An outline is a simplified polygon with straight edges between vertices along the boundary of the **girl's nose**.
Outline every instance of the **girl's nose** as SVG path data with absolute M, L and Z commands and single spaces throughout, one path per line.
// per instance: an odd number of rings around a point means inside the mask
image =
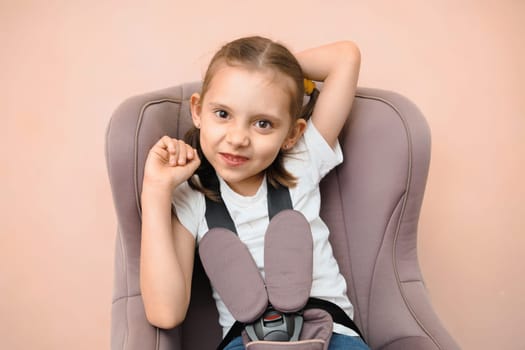
M 248 130 L 241 126 L 234 126 L 232 125 L 228 130 L 228 131 L 226 139 L 228 143 L 235 147 L 245 147 L 249 145 L 250 141 L 248 133 Z

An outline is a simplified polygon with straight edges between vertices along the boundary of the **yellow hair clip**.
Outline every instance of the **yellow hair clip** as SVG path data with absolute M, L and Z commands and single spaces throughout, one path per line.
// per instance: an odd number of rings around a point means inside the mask
M 316 86 L 315 82 L 309 79 L 304 79 L 304 86 L 305 94 L 309 96 L 311 95 L 316 87 Z

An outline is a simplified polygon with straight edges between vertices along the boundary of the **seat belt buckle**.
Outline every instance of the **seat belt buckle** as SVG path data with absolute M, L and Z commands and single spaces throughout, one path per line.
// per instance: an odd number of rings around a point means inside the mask
M 261 317 L 252 323 L 245 326 L 245 330 L 251 341 L 263 340 L 266 341 L 281 341 L 285 342 L 292 341 L 298 341 L 303 325 L 303 317 L 302 312 L 284 313 L 277 310 L 270 306 L 267 309 Z

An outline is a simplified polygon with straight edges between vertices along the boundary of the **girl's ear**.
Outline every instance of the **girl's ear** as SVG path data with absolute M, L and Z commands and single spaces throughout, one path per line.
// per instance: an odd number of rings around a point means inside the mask
M 307 124 L 306 120 L 302 118 L 298 118 L 295 122 L 288 136 L 283 143 L 282 147 L 281 148 L 286 151 L 287 150 L 291 149 L 297 142 L 303 134 L 306 128 Z
M 202 108 L 200 102 L 201 102 L 201 98 L 200 94 L 196 93 L 194 93 L 190 98 L 190 106 L 193 123 L 195 127 L 199 129 L 201 124 L 201 120 L 200 116 Z

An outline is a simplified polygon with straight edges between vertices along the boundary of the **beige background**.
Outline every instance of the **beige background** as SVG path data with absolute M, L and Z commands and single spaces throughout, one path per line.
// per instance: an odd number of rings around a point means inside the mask
M 433 156 L 420 225 L 420 260 L 431 298 L 442 320 L 464 349 L 524 349 L 525 294 L 523 254 L 525 250 L 524 222 L 525 134 L 525 0 L 359 1 L 149 1 L 4 1 L 0 1 L 0 117 L 2 121 L 0 153 L 1 196 L 0 205 L 0 341 L 4 349 L 109 349 L 109 334 L 114 242 L 116 223 L 104 160 L 104 132 L 112 112 L 123 99 L 136 94 L 200 78 L 209 57 L 221 43 L 246 34 L 262 34 L 281 40 L 294 50 L 340 39 L 354 39 L 362 50 L 362 68 L 359 85 L 398 91 L 413 100 L 427 116 L 433 135 Z

